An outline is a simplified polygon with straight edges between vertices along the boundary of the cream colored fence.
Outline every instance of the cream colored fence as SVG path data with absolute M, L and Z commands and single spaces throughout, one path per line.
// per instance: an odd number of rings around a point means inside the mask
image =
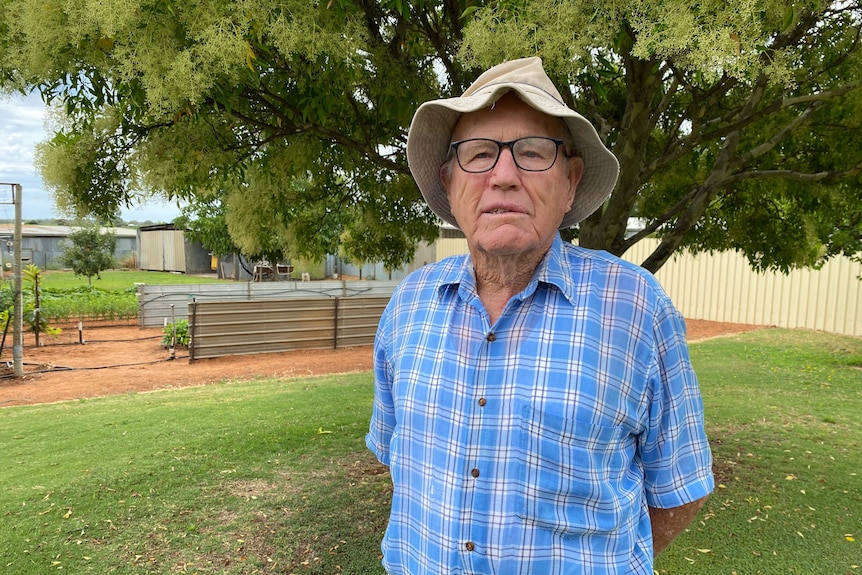
M 786 275 L 779 273 L 755 273 L 744 257 L 734 251 L 716 254 L 679 255 L 665 264 L 655 275 L 686 318 L 794 328 L 806 328 L 862 337 L 862 268 L 862 264 L 843 257 L 832 259 L 819 270 L 795 270 Z M 658 240 L 643 240 L 624 255 L 624 259 L 637 263 L 643 261 L 654 248 Z
M 807 328 L 847 335 L 862 336 L 862 270 L 862 264 L 843 257 L 831 259 L 821 270 L 796 270 L 787 275 L 776 273 L 757 273 L 752 270 L 743 256 L 732 251 L 718 254 L 678 255 L 663 266 L 655 275 L 686 318 L 793 328 Z M 437 259 L 467 252 L 466 241 L 462 239 L 440 239 L 437 245 Z M 657 240 L 648 239 L 638 242 L 623 258 L 638 264 L 645 260 L 657 244 Z

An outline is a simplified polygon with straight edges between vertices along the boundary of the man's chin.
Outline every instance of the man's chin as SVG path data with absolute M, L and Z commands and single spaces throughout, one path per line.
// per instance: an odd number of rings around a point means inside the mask
M 495 229 L 477 235 L 475 243 L 477 248 L 488 255 L 500 257 L 515 256 L 533 251 L 537 248 L 537 242 L 535 237 L 531 237 L 522 230 L 514 226 L 500 226 Z

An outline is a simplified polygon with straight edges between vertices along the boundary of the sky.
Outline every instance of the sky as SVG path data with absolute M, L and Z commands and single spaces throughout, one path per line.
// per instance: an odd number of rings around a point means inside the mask
M 45 187 L 35 167 L 34 159 L 36 145 L 50 138 L 44 126 L 46 108 L 37 93 L 26 97 L 21 95 L 9 96 L 0 95 L 0 183 L 16 183 L 22 185 L 22 221 L 60 217 L 55 213 L 51 194 Z M 179 208 L 174 204 L 155 200 L 132 209 L 124 209 L 121 217 L 126 221 L 152 221 L 156 223 L 168 223 L 179 214 Z M 14 220 L 14 205 L 0 203 L 0 220 Z M 11 187 L 0 185 L 0 202 L 11 202 Z

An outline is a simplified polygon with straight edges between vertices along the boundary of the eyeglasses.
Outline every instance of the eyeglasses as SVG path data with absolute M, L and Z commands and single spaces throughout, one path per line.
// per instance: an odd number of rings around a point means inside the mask
M 492 170 L 498 161 L 503 148 L 508 147 L 511 152 L 516 166 L 524 171 L 537 172 L 549 170 L 555 164 L 559 147 L 565 142 L 560 139 L 545 137 L 526 137 L 504 142 L 488 139 L 479 138 L 460 140 L 450 144 L 450 148 L 454 150 L 459 165 L 463 171 L 470 173 L 482 173 Z

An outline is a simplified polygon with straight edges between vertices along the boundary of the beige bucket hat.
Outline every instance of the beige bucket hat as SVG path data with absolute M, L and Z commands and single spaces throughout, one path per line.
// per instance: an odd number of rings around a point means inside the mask
M 560 229 L 572 227 L 598 209 L 613 191 L 619 172 L 619 163 L 613 154 L 604 146 L 592 124 L 582 116 L 565 105 L 558 91 L 544 70 L 540 58 L 532 57 L 502 63 L 486 71 L 459 97 L 429 101 L 421 105 L 415 113 L 408 132 L 407 151 L 408 164 L 424 198 L 434 213 L 451 225 L 459 227 L 451 211 L 447 194 L 440 178 L 440 168 L 447 156 L 453 129 L 461 114 L 489 107 L 506 93 L 513 91 L 528 105 L 548 115 L 562 118 L 568 127 L 578 152 L 584 163 L 584 173 L 576 191 L 572 208 L 563 218 Z

